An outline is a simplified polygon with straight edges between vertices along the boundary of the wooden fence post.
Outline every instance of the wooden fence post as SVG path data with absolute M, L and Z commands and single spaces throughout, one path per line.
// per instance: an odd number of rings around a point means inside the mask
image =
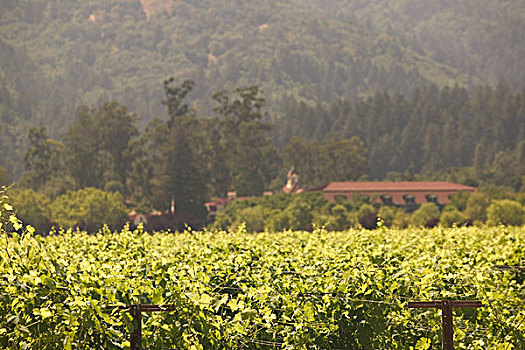
M 141 304 L 132 304 L 125 306 L 106 306 L 106 310 L 118 309 L 121 310 L 128 310 L 132 317 L 133 330 L 130 334 L 130 350 L 142 350 L 142 312 L 169 312 L 175 310 L 175 305 L 163 305 Z
M 443 300 L 441 301 L 428 301 L 408 302 L 407 308 L 438 308 L 442 310 L 442 350 L 453 350 L 454 348 L 453 336 L 454 332 L 453 327 L 453 308 L 478 308 L 482 306 L 481 301 L 461 301 Z
M 131 315 L 133 319 L 133 327 L 134 327 L 133 331 L 130 335 L 130 350 L 142 350 L 142 314 L 141 305 L 136 305 L 136 304 L 129 307 Z

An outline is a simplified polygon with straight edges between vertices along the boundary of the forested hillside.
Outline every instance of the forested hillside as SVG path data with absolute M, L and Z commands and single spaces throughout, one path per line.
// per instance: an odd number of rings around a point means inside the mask
M 413 108 L 408 116 L 397 103 L 407 98 L 418 102 L 418 87 L 432 99 L 440 88 L 457 86 L 449 95 L 461 104 L 474 87 L 483 84 L 495 85 L 502 79 L 506 79 L 505 94 L 509 96 L 524 88 L 525 47 L 522 35 L 525 31 L 525 3 L 518 1 L 465 0 L 461 2 L 401 0 L 394 3 L 382 0 L 237 1 L 127 0 L 112 2 L 97 0 L 76 1 L 70 0 L 0 0 L 0 144 L 2 151 L 0 162 L 16 179 L 23 170 L 22 158 L 27 146 L 27 126 L 46 126 L 50 136 L 59 140 L 76 119 L 75 109 L 82 104 L 93 108 L 113 99 L 137 114 L 139 130 L 155 118 L 164 116 L 162 81 L 170 75 L 178 82 L 191 78 L 196 84 L 188 99 L 200 117 L 211 117 L 216 104 L 211 95 L 218 91 L 258 85 L 265 99 L 268 112 L 262 119 L 274 125 L 273 140 L 282 147 L 294 136 L 323 140 L 333 131 L 339 131 L 339 137 L 360 136 L 371 155 L 371 176 L 382 177 L 390 170 L 403 170 L 412 165 L 414 171 L 438 169 L 443 166 L 470 165 L 475 144 L 481 140 L 473 129 L 466 134 L 450 160 L 429 160 L 427 155 L 414 154 L 391 158 L 383 151 L 401 143 L 403 131 L 406 140 L 440 134 L 425 147 L 441 142 L 444 127 L 453 129 L 448 143 L 465 127 L 478 124 L 459 112 L 416 126 L 421 109 Z M 485 148 L 490 150 L 485 163 L 490 163 L 499 151 L 514 151 L 518 135 L 500 141 L 501 133 L 485 132 Z M 382 113 L 369 113 L 370 101 L 380 102 L 385 93 L 389 94 Z M 490 113 L 481 129 L 496 130 L 491 123 L 500 117 Z M 495 99 L 491 112 L 506 108 L 505 102 Z M 522 113 L 515 110 L 509 118 L 517 122 L 524 119 Z M 391 102 L 402 110 L 385 112 Z M 513 96 L 513 108 L 521 104 L 519 95 Z M 399 120 L 390 119 L 389 113 L 402 113 Z M 519 125 L 505 125 L 519 134 Z M 415 140 L 413 145 L 404 147 L 420 146 L 421 140 Z M 382 128 L 371 128 L 380 121 Z
M 440 64 L 411 48 L 405 43 L 349 16 L 334 18 L 319 11 L 314 4 L 297 1 L 289 2 L 265 1 L 261 2 L 229 1 L 122 1 L 109 3 L 98 0 L 79 2 L 72 1 L 52 1 L 4 2 L 1 31 L 4 40 L 18 47 L 45 73 L 51 88 L 60 94 L 61 104 L 69 107 L 69 112 L 82 103 L 93 105 L 111 99 L 116 99 L 147 119 L 159 114 L 159 83 L 168 75 L 196 81 L 198 89 L 194 97 L 203 110 L 209 111 L 205 98 L 220 89 L 256 84 L 262 87 L 268 97 L 280 96 L 285 90 L 310 101 L 329 101 L 338 96 L 354 98 L 382 89 L 407 92 L 423 83 L 434 82 L 442 85 L 457 82 L 465 85 L 477 81 L 474 75 L 463 74 L 450 66 Z M 6 68 L 20 71 L 16 63 Z
M 19 174 L 23 169 L 23 156 L 26 146 L 27 128 L 32 125 L 43 123 L 42 119 L 43 114 L 39 107 L 44 108 L 43 104 L 46 100 L 46 92 L 43 75 L 38 67 L 21 51 L 3 41 L 0 36 L 0 151 L 0 164 L 14 174 Z M 52 118 L 48 122 L 52 123 Z
M 457 86 L 439 89 L 435 86 L 422 87 L 405 96 L 380 92 L 369 98 L 353 103 L 338 100 L 327 107 L 310 107 L 289 97 L 283 99 L 280 104 L 283 112 L 287 117 L 281 124 L 280 142 L 287 145 L 295 136 L 307 139 L 321 139 L 330 132 L 345 138 L 358 136 L 369 151 L 370 178 L 383 179 L 391 172 L 404 172 L 408 170 L 414 173 L 430 172 L 457 167 L 475 166 L 478 175 L 491 173 L 494 181 L 519 188 L 520 176 L 525 174 L 520 163 L 525 165 L 525 89 L 517 93 L 512 92 L 507 84 L 501 82 L 494 87 L 486 86 L 476 86 L 471 93 Z M 294 163 L 298 165 L 308 152 L 303 146 L 296 145 L 297 152 Z
M 523 36 L 525 29 L 524 13 L 525 5 L 522 1 L 513 0 L 507 1 L 479 0 L 452 1 L 446 0 L 429 1 L 409 0 L 399 0 L 394 2 L 386 0 L 317 0 L 317 4 L 335 17 L 351 14 L 363 22 L 402 40 L 410 47 L 437 62 L 451 66 L 466 74 L 473 75 L 486 82 L 492 83 L 504 78 L 513 89 L 520 89 L 524 87 L 525 73 L 522 68 L 525 64 L 525 40 Z

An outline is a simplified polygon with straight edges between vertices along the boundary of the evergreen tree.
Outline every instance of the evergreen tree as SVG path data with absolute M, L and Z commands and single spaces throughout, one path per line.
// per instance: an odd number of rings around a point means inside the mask
M 212 98 L 220 104 L 214 110 L 221 117 L 223 144 L 216 145 L 226 152 L 226 168 L 229 172 L 229 176 L 222 176 L 230 181 L 228 185 L 228 190 L 234 190 L 243 195 L 261 195 L 265 187 L 275 176 L 278 170 L 275 166 L 276 162 L 271 159 L 276 153 L 267 135 L 271 129 L 270 125 L 261 121 L 264 114 L 263 110 L 265 101 L 260 95 L 258 86 L 252 86 L 247 88 L 239 88 L 234 90 L 232 96 L 228 95 L 226 91 L 217 92 Z
M 8 172 L 4 167 L 0 166 L 0 186 L 7 186 L 10 180 L 10 176 Z
M 199 139 L 199 125 L 193 112 L 184 101 L 185 97 L 192 89 L 194 84 L 190 81 L 184 81 L 180 87 L 172 86 L 174 79 L 170 78 L 164 82 L 165 99 L 162 103 L 167 106 L 168 118 L 167 122 L 156 121 L 153 126 L 151 135 L 154 139 L 151 145 L 158 147 L 155 151 L 152 185 L 152 195 L 151 202 L 157 208 L 163 210 L 169 209 L 172 200 L 175 207 L 175 213 L 182 215 L 192 215 L 198 218 L 204 218 L 204 203 L 207 197 L 207 188 L 203 172 L 205 164 L 197 152 L 197 143 Z
M 129 151 L 130 143 L 138 134 L 138 130 L 135 124 L 137 120 L 136 115 L 128 112 L 126 107 L 121 105 L 117 102 L 108 102 L 99 107 L 94 117 L 96 128 L 96 133 L 101 151 L 110 158 L 109 168 L 105 172 L 105 179 L 106 184 L 111 180 L 119 182 L 123 187 L 125 184 L 130 162 L 131 161 Z
M 80 106 L 77 110 L 77 120 L 68 130 L 64 137 L 66 164 L 67 168 L 79 187 L 94 187 L 103 189 L 112 182 L 116 182 L 118 189 L 123 191 L 125 184 L 130 161 L 129 154 L 129 149 L 130 142 L 138 133 L 135 123 L 137 119 L 135 115 L 127 112 L 127 108 L 116 102 L 107 102 L 95 109 L 90 109 L 86 106 Z
M 41 128 L 30 128 L 28 133 L 29 145 L 24 157 L 25 167 L 28 171 L 24 175 L 23 183 L 29 187 L 34 189 L 38 189 L 45 185 L 52 177 L 56 176 L 62 169 L 60 157 L 63 145 L 49 138 L 45 127 Z
M 170 207 L 171 200 L 173 200 L 175 205 L 175 211 L 177 214 L 186 213 L 191 213 L 200 216 L 206 199 L 207 189 L 206 184 L 202 175 L 202 163 L 198 159 L 191 143 L 191 139 L 188 135 L 188 125 L 180 122 L 176 122 L 171 127 L 168 134 L 169 138 L 168 142 L 161 146 L 159 161 L 159 165 L 154 173 L 153 184 L 153 194 L 152 203 L 156 208 L 167 211 Z
M 363 144 L 359 138 L 355 137 L 348 139 L 339 140 L 332 136 L 324 141 L 320 147 L 320 165 L 319 163 L 320 174 L 319 183 L 327 183 L 333 181 L 345 181 L 356 180 L 368 172 L 368 162 L 366 156 L 366 150 Z

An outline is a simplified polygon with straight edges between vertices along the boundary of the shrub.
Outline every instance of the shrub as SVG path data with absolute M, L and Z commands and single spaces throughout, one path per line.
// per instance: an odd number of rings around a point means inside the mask
M 375 214 L 377 213 L 375 208 L 372 205 L 368 204 L 362 204 L 357 212 L 357 215 L 359 219 L 363 217 L 367 216 L 371 214 Z
M 54 177 L 47 181 L 46 183 L 39 191 L 47 196 L 51 200 L 53 200 L 59 196 L 64 194 L 68 191 L 75 190 L 76 186 L 74 179 L 69 175 L 65 175 L 60 177 Z
M 51 210 L 50 208 L 51 202 L 45 195 L 38 193 L 31 189 L 22 190 L 20 189 L 13 189 L 8 191 L 11 203 L 15 210 L 18 218 L 22 220 L 26 224 L 33 226 L 38 233 L 43 234 L 48 232 L 51 227 Z
M 313 225 L 316 227 L 324 227 L 326 230 L 333 231 L 333 219 L 331 215 L 323 214 L 317 214 L 313 219 Z
M 298 201 L 294 201 L 283 210 L 277 210 L 275 209 L 270 212 L 271 215 L 267 215 L 268 221 L 266 228 L 273 231 L 281 231 L 286 229 L 297 230 L 311 230 L 314 219 L 312 213 L 307 204 L 302 203 Z M 316 218 L 315 223 L 321 226 L 325 225 L 327 223 L 322 219 L 323 215 L 317 215 Z
M 394 219 L 392 223 L 392 227 L 399 228 L 407 228 L 411 223 L 411 215 L 407 213 L 403 210 L 397 210 Z
M 119 193 L 108 193 L 98 189 L 92 188 L 87 188 L 76 191 L 69 191 L 55 199 L 51 206 L 52 218 L 54 222 L 63 227 L 77 227 L 90 232 L 95 232 L 105 224 L 111 229 L 116 229 L 121 227 L 128 219 L 128 214 Z
M 383 206 L 379 209 L 378 214 L 378 215 L 382 220 L 384 225 L 388 227 L 391 227 L 394 221 L 396 215 L 394 209 L 388 206 Z
M 440 211 L 436 204 L 432 203 L 424 203 L 413 213 L 412 218 L 412 222 L 415 226 L 419 226 L 432 227 L 436 225 L 440 217 Z
M 14 237 L 18 233 L 28 232 L 33 233 L 35 229 L 29 226 L 24 227 L 22 221 L 16 216 L 16 212 L 11 204 L 11 200 L 6 193 L 8 189 L 4 186 L 0 186 L 0 234 L 6 234 L 6 240 L 9 236 Z M 8 247 L 6 245 L 6 253 Z
M 470 192 L 463 191 L 459 191 L 450 197 L 450 205 L 454 206 L 457 210 L 462 211 L 464 211 L 470 198 L 471 194 Z
M 330 229 L 339 231 L 342 230 L 348 229 L 349 227 L 348 213 L 347 209 L 344 205 L 338 204 L 332 208 L 331 211 Z
M 283 211 L 279 210 L 274 210 L 268 221 L 267 228 L 272 231 L 282 231 L 288 228 L 289 227 L 289 223 L 288 216 Z
M 324 214 L 318 214 L 313 218 L 313 222 L 316 226 L 320 227 L 324 226 L 327 230 L 334 231 L 341 231 L 349 228 L 350 226 L 349 214 L 346 206 L 342 204 L 338 204 L 333 201 L 332 205 L 325 205 L 323 209 Z
M 348 213 L 347 218 L 347 219 L 349 223 L 349 227 L 351 227 L 358 228 L 360 224 L 359 223 L 358 215 L 357 212 L 352 211 Z
M 472 193 L 469 198 L 467 202 L 465 213 L 468 219 L 473 222 L 485 222 L 487 218 L 487 209 L 489 205 L 489 198 L 485 193 L 477 191 Z
M 439 222 L 442 226 L 451 227 L 455 225 L 459 226 L 464 225 L 466 224 L 468 220 L 466 215 L 454 207 L 450 207 L 446 209 L 445 209 L 441 215 Z
M 8 202 L 8 197 L 4 194 L 7 190 L 5 186 L 0 186 L 0 233 L 5 233 L 9 224 L 9 218 L 12 213 L 13 209 L 11 205 Z
M 325 206 L 328 202 L 322 193 L 323 192 L 315 191 L 313 192 L 304 192 L 297 195 L 292 195 L 292 201 L 291 205 L 295 204 L 305 208 L 310 212 L 314 212 L 319 210 Z
M 519 226 L 524 223 L 525 210 L 523 206 L 518 202 L 511 200 L 504 199 L 506 200 L 497 200 L 491 203 L 487 210 L 487 217 L 489 225 L 497 225 L 501 224 L 506 225 Z
M 373 229 L 377 228 L 377 214 L 375 209 L 372 205 L 368 204 L 362 204 L 357 213 L 358 220 L 360 225 L 365 228 L 368 229 Z
M 266 208 L 271 209 L 276 209 L 282 211 L 293 201 L 295 196 L 287 193 L 278 193 L 269 195 L 258 198 L 253 199 L 249 201 L 255 201 L 259 204 Z
M 249 232 L 260 232 L 264 230 L 265 226 L 265 217 L 263 207 L 259 206 L 255 206 L 251 207 L 248 207 L 238 211 L 236 218 L 232 226 L 238 226 L 243 223 L 247 224 L 246 225 L 246 230 Z
M 218 212 L 211 226 L 213 229 L 220 230 L 225 230 L 232 225 L 232 218 L 228 214 L 227 212 L 223 210 Z
M 285 212 L 288 218 L 289 226 L 288 228 L 292 230 L 311 230 L 312 224 L 313 216 L 309 207 L 301 203 L 293 203 L 286 208 Z

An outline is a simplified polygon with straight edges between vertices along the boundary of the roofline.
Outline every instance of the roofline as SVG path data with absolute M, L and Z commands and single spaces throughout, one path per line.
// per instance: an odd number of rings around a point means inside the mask
M 392 192 L 431 192 L 448 192 L 452 191 L 456 192 L 461 191 L 475 191 L 476 188 L 467 189 L 461 188 L 460 189 L 454 188 L 449 188 L 445 189 L 441 188 L 414 189 L 413 189 L 408 188 L 404 189 L 340 189 L 330 190 L 324 189 L 323 192 L 343 192 L 341 191 L 348 192 L 348 191 L 355 192 L 375 192 L 380 193 L 387 192 L 391 193 Z
M 435 192 L 460 191 L 476 191 L 475 187 L 463 185 L 442 181 L 421 181 L 417 182 L 405 181 L 400 182 L 390 181 L 389 182 L 385 181 L 372 182 L 333 182 L 327 185 L 323 190 L 325 192 L 342 192 L 340 191 L 351 192 L 404 192 L 408 191 L 413 192 L 426 192 L 430 191 Z

